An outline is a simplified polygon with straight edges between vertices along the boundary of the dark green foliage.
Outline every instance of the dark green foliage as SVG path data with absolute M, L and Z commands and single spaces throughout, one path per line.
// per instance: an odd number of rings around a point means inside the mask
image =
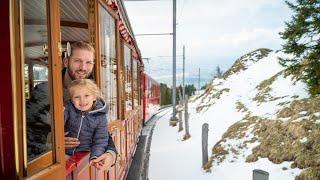
M 299 76 L 308 84 L 309 90 L 312 95 L 316 95 L 320 94 L 320 0 L 296 0 L 296 3 L 292 3 L 286 0 L 287 5 L 293 10 L 294 14 L 291 21 L 286 22 L 286 26 L 285 31 L 280 33 L 281 37 L 286 41 L 283 47 L 285 53 L 292 54 L 294 58 L 288 59 L 280 59 L 280 64 L 288 68 L 288 72 L 294 75 Z
M 185 85 L 185 95 L 189 95 L 187 96 L 189 97 L 195 94 L 196 90 L 195 86 L 192 84 L 190 85 Z M 182 92 L 182 86 L 181 85 L 177 88 L 179 88 L 179 92 Z
M 188 96 L 189 97 L 195 94 L 196 89 L 194 85 L 192 84 L 190 85 L 185 85 L 185 96 Z M 180 84 L 177 88 L 177 89 L 176 93 L 177 91 L 176 101 L 179 102 L 180 100 L 181 98 L 182 100 L 182 93 L 183 95 L 182 87 Z
M 218 78 L 222 78 L 223 74 L 223 70 L 222 72 L 219 66 L 217 66 L 216 69 L 215 76 L 213 77 Z
M 164 105 L 172 104 L 172 88 L 169 88 L 166 84 L 160 83 L 161 98 L 161 102 L 160 104 L 161 106 Z M 191 85 L 186 85 L 185 88 L 185 95 L 188 95 L 189 97 L 195 94 L 196 89 L 194 85 L 193 84 Z M 177 87 L 176 94 L 176 102 L 179 102 L 180 98 L 178 97 L 182 97 L 182 87 L 181 85 Z
M 161 107 L 163 105 L 167 105 L 172 103 L 172 88 L 167 87 L 167 85 L 162 83 L 160 83 L 161 100 L 160 102 L 162 103 L 160 103 Z
M 206 84 L 201 87 L 201 90 L 205 90 L 207 88 L 208 84 L 207 82 Z

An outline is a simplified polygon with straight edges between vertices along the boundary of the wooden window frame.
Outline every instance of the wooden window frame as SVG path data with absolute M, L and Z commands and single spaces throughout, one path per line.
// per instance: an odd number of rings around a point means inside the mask
M 120 20 L 119 15 L 111 8 L 107 4 L 106 0 L 87 0 L 88 5 L 89 7 L 89 3 L 93 3 L 94 11 L 91 15 L 88 9 L 89 14 L 88 17 L 88 25 L 90 37 L 89 42 L 94 45 L 95 51 L 95 63 L 96 65 L 94 70 L 95 72 L 95 79 L 98 87 L 102 87 L 100 85 L 100 51 L 99 36 L 100 32 L 96 32 L 95 30 L 99 30 L 99 11 L 98 4 L 101 4 L 116 21 L 116 47 L 117 69 L 117 92 L 118 104 L 117 111 L 118 119 L 123 120 L 126 118 L 125 111 L 126 113 L 125 104 L 125 91 L 122 83 L 118 83 L 124 81 L 125 70 L 124 69 L 124 45 L 125 43 L 120 34 L 119 29 L 118 23 Z
M 118 42 L 117 37 L 117 24 L 118 18 L 116 18 L 116 15 L 114 11 L 112 11 L 110 7 L 105 4 L 105 1 L 99 1 L 98 6 L 98 10 L 96 11 L 99 15 L 98 22 L 99 22 L 98 31 L 98 40 L 102 40 L 100 29 L 100 6 L 113 18 L 114 22 L 114 29 L 115 41 L 115 45 L 114 49 L 115 51 L 116 71 L 117 72 L 113 74 L 116 76 L 116 81 L 115 79 L 116 87 L 115 85 L 116 91 L 116 115 L 115 119 L 111 119 L 108 121 L 114 121 L 118 120 L 120 116 L 119 113 L 119 93 L 118 89 L 119 85 L 119 66 L 118 53 L 119 53 L 117 49 Z M 96 43 L 99 50 L 95 52 L 99 53 L 98 54 L 97 62 L 98 60 L 96 67 L 97 68 L 96 72 L 100 72 L 95 76 L 100 78 L 98 79 L 102 79 L 101 74 L 102 69 L 100 68 L 101 66 L 101 48 L 102 46 L 101 41 L 97 42 L 99 43 Z M 101 80 L 99 81 L 100 87 L 101 88 L 102 88 L 102 84 Z
M 65 177 L 64 168 L 65 168 L 64 151 L 64 136 L 63 113 L 62 90 L 61 67 L 61 61 L 60 57 L 61 51 L 60 36 L 59 1 L 52 1 L 46 0 L 47 25 L 48 33 L 49 57 L 49 82 L 50 89 L 54 90 L 50 97 L 52 121 L 51 127 L 52 129 L 52 150 L 40 156 L 29 162 L 27 162 L 27 155 L 26 150 L 27 146 L 26 141 L 26 115 L 24 80 L 24 62 L 25 60 L 23 54 L 24 48 L 24 37 L 23 10 L 22 0 L 15 0 L 10 7 L 12 13 L 11 20 L 11 32 L 12 51 L 15 55 L 12 60 L 14 77 L 12 84 L 13 84 L 15 97 L 13 97 L 14 107 L 14 121 L 15 151 L 17 175 L 19 178 L 29 178 L 33 179 L 54 177 L 61 178 Z
M 132 58 L 132 74 L 133 90 L 133 105 L 134 109 L 138 108 L 139 104 L 139 62 L 136 58 L 132 57 L 131 60 Z M 136 65 L 133 64 L 135 63 Z M 137 79 L 134 79 L 135 78 Z
M 107 11 L 116 21 L 116 32 L 118 31 L 117 24 L 117 23 L 119 19 L 116 13 L 107 5 L 105 1 L 101 0 L 87 0 L 88 14 L 88 23 L 89 37 L 89 41 L 93 46 L 95 50 L 95 64 L 94 71 L 95 79 L 97 84 L 101 89 L 100 69 L 101 63 L 100 65 L 101 60 L 100 55 L 100 43 L 99 39 L 100 35 L 99 28 L 99 19 L 99 4 L 103 6 Z M 116 37 L 116 44 L 118 42 Z M 118 53 L 117 49 L 116 48 L 116 53 Z M 116 57 L 118 57 L 117 54 Z
M 132 74 L 133 76 L 132 69 L 132 63 L 133 59 L 132 55 L 132 51 L 131 47 L 128 43 L 124 42 L 123 45 L 123 54 L 124 58 L 123 56 L 124 66 L 123 64 L 124 68 L 124 76 L 126 76 L 130 75 L 131 78 L 129 80 L 131 84 L 131 108 L 129 109 L 127 109 L 126 104 L 127 99 L 126 98 L 126 94 L 124 98 L 125 98 L 125 111 L 127 112 L 134 109 L 133 100 L 133 79 Z M 126 57 L 125 54 L 125 48 L 126 46 L 129 50 L 130 54 L 130 58 L 129 62 L 130 61 L 128 65 L 130 66 L 131 73 L 130 71 L 129 73 L 131 74 L 127 74 L 125 64 L 126 66 L 125 57 Z M 127 92 L 125 88 L 124 89 L 125 93 Z M 126 77 L 124 80 L 126 81 Z
M 115 34 L 116 36 L 116 47 L 117 69 L 117 99 L 118 103 L 117 112 L 118 119 L 123 119 L 124 115 L 124 101 L 123 99 L 124 93 L 122 90 L 122 84 L 120 83 L 123 78 L 123 68 L 122 70 L 123 64 L 122 60 L 123 56 L 122 55 L 123 49 L 121 48 L 122 44 L 121 36 L 119 32 L 118 21 L 119 21 L 119 17 L 117 13 L 111 8 L 108 6 L 106 1 L 104 0 L 87 0 L 88 5 L 88 9 L 90 3 L 93 3 L 94 10 L 93 13 L 88 10 L 89 14 L 88 15 L 88 21 L 89 35 L 91 36 L 89 40 L 90 43 L 93 44 L 95 51 L 95 68 L 94 66 L 95 79 L 97 84 L 101 89 L 100 70 L 101 63 L 100 56 L 100 45 L 99 38 L 100 34 L 99 29 L 99 10 L 98 5 L 101 4 L 115 20 L 116 26 Z M 98 32 L 95 31 L 97 30 Z

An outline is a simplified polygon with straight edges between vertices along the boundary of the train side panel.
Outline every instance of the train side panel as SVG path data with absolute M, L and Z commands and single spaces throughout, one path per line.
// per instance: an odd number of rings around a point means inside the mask
M 10 47 L 10 25 L 9 18 L 3 18 L 1 23 L 2 25 L 0 32 L 1 41 L 0 45 L 0 49 L 2 57 L 0 64 L 1 69 L 0 74 L 2 78 L 1 82 L 2 92 L 3 93 L 0 98 L 0 145 L 0 162 L 6 162 L 4 163 L 0 163 L 0 170 L 1 176 L 5 179 L 13 179 L 17 177 L 15 169 L 16 165 L 15 160 L 14 147 L 14 131 L 13 111 L 13 107 L 12 96 L 13 98 L 12 89 L 12 78 L 11 69 L 13 65 L 11 61 Z M 8 17 L 9 11 L 9 1 L 1 1 L 0 11 L 1 17 Z
M 143 89 L 144 93 L 143 93 L 144 117 L 144 122 L 147 122 L 160 108 L 160 86 L 158 82 L 157 82 L 148 75 L 144 73 L 143 76 L 143 85 L 144 85 Z

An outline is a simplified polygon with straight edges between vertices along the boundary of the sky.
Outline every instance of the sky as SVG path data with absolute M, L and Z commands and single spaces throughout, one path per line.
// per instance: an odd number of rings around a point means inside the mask
M 292 160 L 278 164 L 274 164 L 266 158 L 259 158 L 257 162 L 247 163 L 245 161 L 247 156 L 251 154 L 253 148 L 259 144 L 257 141 L 248 143 L 246 148 L 243 144 L 250 141 L 254 136 L 254 126 L 248 126 L 243 138 L 235 139 L 227 138 L 221 142 L 223 149 L 233 148 L 239 152 L 239 154 L 229 153 L 221 164 L 214 163 L 210 173 L 205 172 L 202 168 L 202 154 L 201 147 L 202 125 L 207 122 L 209 126 L 208 145 L 209 158 L 213 146 L 220 141 L 223 134 L 227 131 L 230 126 L 239 121 L 243 122 L 247 121 L 246 116 L 248 112 L 252 112 L 251 116 L 256 116 L 273 120 L 280 120 L 276 117 L 279 110 L 283 108 L 280 104 L 309 97 L 305 84 L 299 81 L 293 82 L 290 76 L 278 75 L 270 86 L 270 95 L 265 102 L 259 102 L 252 100 L 259 92 L 256 87 L 264 80 L 272 77 L 284 68 L 278 64 L 278 56 L 284 57 L 285 55 L 280 52 L 276 53 L 272 52 L 269 56 L 262 59 L 255 63 L 249 60 L 246 64 L 248 69 L 229 76 L 226 80 L 220 79 L 215 79 L 212 83 L 214 88 L 213 93 L 228 88 L 229 90 L 221 94 L 220 98 L 216 98 L 212 95 L 193 101 L 189 101 L 189 125 L 191 138 L 187 140 L 183 141 L 185 130 L 178 132 L 178 126 L 174 127 L 169 126 L 169 120 L 172 116 L 172 108 L 169 108 L 157 114 L 155 118 L 159 118 L 154 128 L 152 137 L 150 155 L 148 174 L 149 179 L 156 180 L 168 179 L 181 180 L 194 179 L 203 180 L 216 179 L 221 180 L 252 179 L 252 170 L 259 169 L 268 172 L 270 180 L 294 180 L 296 175 L 300 174 L 302 170 L 298 168 L 291 168 Z M 249 110 L 245 112 L 236 110 L 237 102 L 241 102 Z M 206 107 L 200 112 L 196 112 L 196 107 L 200 105 Z M 307 141 L 306 136 L 299 142 L 303 143 Z M 315 116 L 320 117 L 320 112 L 317 112 Z
M 177 84 L 180 84 L 182 77 L 182 49 L 184 44 L 186 51 L 186 70 L 185 72 L 187 84 L 195 84 L 198 89 L 198 72 L 200 67 L 200 72 L 201 86 L 212 79 L 217 65 L 225 72 L 232 65 L 234 61 L 243 55 L 259 48 L 269 48 L 273 50 L 277 50 L 281 48 L 282 41 L 278 33 L 284 29 L 284 22 L 290 20 L 292 13 L 283 0 L 203 0 L 199 1 L 191 0 L 177 0 Z M 172 0 L 158 0 L 156 1 L 125 1 L 125 4 L 133 30 L 135 34 L 172 33 Z M 160 82 L 172 85 L 172 36 L 135 36 L 143 58 L 151 58 L 145 61 L 146 72 Z

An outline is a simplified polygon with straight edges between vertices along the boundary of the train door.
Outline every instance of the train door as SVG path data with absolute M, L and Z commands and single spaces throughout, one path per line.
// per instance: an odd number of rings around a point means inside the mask
M 12 2 L 10 9 L 12 13 L 10 17 L 12 21 L 11 28 L 12 33 L 11 40 L 13 57 L 11 57 L 13 78 L 12 83 L 14 97 L 13 98 L 14 139 L 15 158 L 17 175 L 20 179 L 27 178 L 46 178 L 50 179 L 57 178 L 65 178 L 65 172 L 64 150 L 63 139 L 63 111 L 62 94 L 61 71 L 61 52 L 60 35 L 59 3 L 56 1 L 42 0 L 17 0 Z

